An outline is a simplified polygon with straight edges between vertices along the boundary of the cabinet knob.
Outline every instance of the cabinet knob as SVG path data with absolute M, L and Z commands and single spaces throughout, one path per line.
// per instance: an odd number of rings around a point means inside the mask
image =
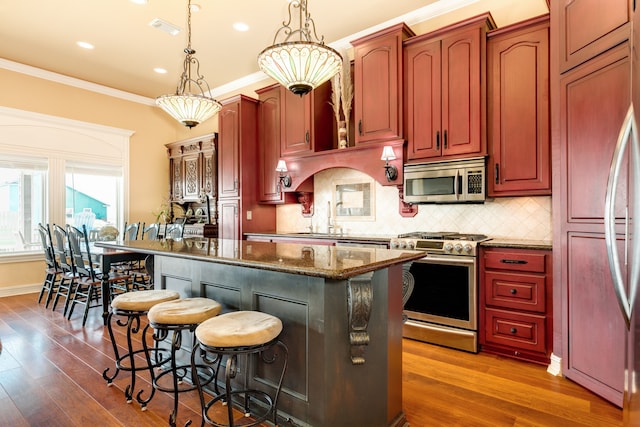
M 517 329 L 514 327 L 513 326 L 510 330 L 511 333 L 513 334 L 517 333 Z
M 500 183 L 499 172 L 500 174 L 499 164 L 500 163 L 496 163 L 495 166 L 495 184 L 499 184 Z
M 447 149 L 448 145 L 447 136 L 447 130 L 444 130 L 443 137 L 443 145 L 444 149 Z
M 436 150 L 439 150 L 440 148 L 440 132 L 438 131 L 436 131 Z
M 305 134 L 305 142 L 308 146 L 310 139 L 310 134 L 308 130 L 307 130 Z
M 358 123 L 358 130 L 360 135 L 362 135 L 363 134 L 362 129 L 362 120 L 360 119 Z
M 517 290 L 513 288 L 511 290 L 510 288 L 510 292 L 513 296 L 514 295 L 517 293 Z

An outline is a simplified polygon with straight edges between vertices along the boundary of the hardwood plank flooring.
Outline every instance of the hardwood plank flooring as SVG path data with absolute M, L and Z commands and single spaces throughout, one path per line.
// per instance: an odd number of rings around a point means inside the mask
M 106 329 L 101 324 L 100 309 L 91 309 L 85 328 L 81 324 L 81 313 L 76 313 L 71 320 L 64 319 L 59 306 L 55 312 L 37 303 L 37 294 L 0 298 L 0 427 L 33 426 L 155 426 L 168 425 L 168 417 L 173 404 L 172 397 L 162 392 L 157 393 L 144 412 L 137 403 L 126 404 L 123 391 L 128 383 L 128 372 L 121 372 L 112 387 L 107 387 L 101 375 L 105 367 L 114 367 L 113 352 Z M 411 427 L 470 426 L 514 426 L 523 427 L 546 426 L 622 426 L 622 411 L 587 390 L 564 378 L 548 375 L 545 367 L 484 353 L 474 354 L 448 349 L 411 340 L 403 340 L 403 408 Z M 181 394 L 177 425 L 183 425 L 189 418 L 199 425 L 199 402 L 195 392 Z M 149 375 L 139 374 L 136 388 L 149 389 Z M 124 347 L 124 335 L 118 332 L 116 340 Z

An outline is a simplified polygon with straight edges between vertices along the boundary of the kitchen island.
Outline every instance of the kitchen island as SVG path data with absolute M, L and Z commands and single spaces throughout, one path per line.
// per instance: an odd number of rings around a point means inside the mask
M 402 408 L 402 264 L 423 257 L 422 252 L 251 241 L 196 238 L 179 240 L 133 241 L 122 243 L 103 243 L 99 245 L 154 255 L 154 283 L 156 288 L 177 290 L 184 297 L 202 296 L 214 299 L 223 305 L 223 311 L 244 310 L 258 310 L 277 316 L 282 320 L 284 327 L 281 339 L 289 349 L 289 361 L 279 404 L 280 425 L 313 426 L 403 426 L 407 424 Z M 252 358 L 247 368 L 250 387 L 272 391 L 278 367 L 255 362 Z

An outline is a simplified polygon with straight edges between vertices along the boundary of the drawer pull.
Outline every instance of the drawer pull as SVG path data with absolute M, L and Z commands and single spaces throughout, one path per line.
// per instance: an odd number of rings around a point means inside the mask
M 517 329 L 514 327 L 513 326 L 510 330 L 511 333 L 513 334 L 517 333 Z
M 527 264 L 528 262 L 529 261 L 523 260 L 517 260 L 507 259 L 503 259 L 499 262 L 507 264 Z
M 510 293 L 513 295 L 517 294 L 517 290 L 513 288 L 511 290 L 510 288 Z

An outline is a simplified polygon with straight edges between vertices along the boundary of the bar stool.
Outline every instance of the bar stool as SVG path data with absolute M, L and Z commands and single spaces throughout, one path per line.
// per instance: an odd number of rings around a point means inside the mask
M 197 384 L 202 407 L 203 426 L 205 421 L 218 427 L 228 427 L 241 426 L 246 427 L 258 425 L 272 414 L 272 423 L 277 426 L 277 404 L 288 362 L 288 349 L 279 338 L 282 328 L 282 323 L 279 318 L 265 313 L 254 311 L 237 311 L 227 313 L 205 321 L 197 327 L 195 333 L 199 347 L 205 352 L 204 362 L 208 362 L 206 355 L 211 352 L 217 356 L 214 360 L 219 364 L 216 370 L 216 382 L 222 358 L 226 355 L 225 382 L 225 388 L 224 393 L 218 395 L 205 404 L 202 389 L 202 384 Z M 275 350 L 276 346 L 281 348 L 283 356 L 282 367 L 276 389 L 273 395 L 261 390 L 245 388 L 232 390 L 231 381 L 239 371 L 236 358 L 240 355 L 259 354 L 264 363 L 273 364 L 278 358 L 278 354 Z M 244 400 L 243 405 L 245 417 L 251 416 L 251 402 L 252 398 L 262 403 L 258 414 L 246 423 L 235 424 L 233 413 L 233 396 L 239 396 Z M 209 411 L 218 402 L 227 406 L 227 424 L 218 423 L 210 418 Z M 247 367 L 245 367 L 245 379 L 244 384 L 248 384 Z M 270 357 L 266 354 L 274 351 Z
M 170 367 L 152 378 L 152 382 L 154 389 L 174 394 L 174 407 L 169 419 L 170 425 L 175 427 L 178 410 L 178 394 L 196 389 L 196 384 L 200 384 L 198 369 L 203 371 L 203 385 L 210 383 L 215 377 L 215 371 L 211 366 L 191 363 L 179 364 L 175 353 L 181 348 L 183 331 L 193 333 L 199 324 L 218 315 L 222 307 L 217 301 L 207 298 L 195 297 L 165 302 L 153 306 L 148 313 L 149 324 L 155 331 L 152 339 L 158 343 L 164 341 L 172 331 L 170 350 L 171 348 Z M 192 384 L 183 384 L 183 379 L 191 372 Z M 143 408 L 150 399 L 145 400 L 137 399 Z M 171 382 L 167 384 L 165 378 L 171 376 Z
M 143 348 L 134 350 L 132 337 L 139 332 L 141 323 L 141 316 L 145 315 L 151 307 L 157 304 L 178 299 L 180 294 L 176 291 L 164 290 L 144 290 L 146 291 L 129 292 L 118 295 L 111 301 L 111 309 L 107 318 L 107 327 L 114 351 L 116 370 L 112 376 L 107 375 L 110 368 L 106 368 L 103 373 L 103 377 L 110 387 L 121 370 L 131 372 L 131 381 L 125 390 L 126 403 L 131 403 L 135 387 L 136 371 L 148 369 L 153 379 L 153 369 L 169 361 L 169 350 L 156 347 L 151 350 L 154 354 L 154 363 L 151 362 L 150 351 L 147 346 L 146 339 L 146 331 L 149 326 L 147 323 L 142 333 Z M 127 346 L 127 353 L 120 355 L 113 331 L 112 321 L 113 315 L 117 316 L 116 324 L 122 327 L 126 326 Z M 146 365 L 136 367 L 135 356 L 142 353 L 145 357 Z M 155 390 L 152 387 L 150 400 Z M 138 398 L 143 391 L 139 391 Z

